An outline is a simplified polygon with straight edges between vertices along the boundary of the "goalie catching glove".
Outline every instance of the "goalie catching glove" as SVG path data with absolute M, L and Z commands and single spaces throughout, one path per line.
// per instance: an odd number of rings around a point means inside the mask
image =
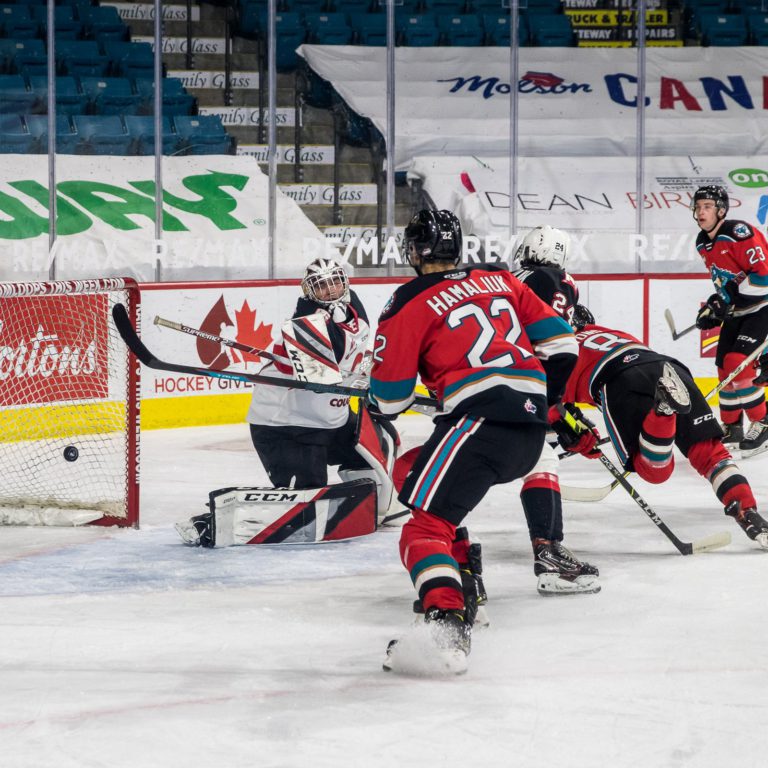
M 561 404 L 550 407 L 549 414 L 549 421 L 552 428 L 556 433 L 559 445 L 569 453 L 579 453 L 588 458 L 593 459 L 599 456 L 598 444 L 600 437 L 593 423 L 585 417 L 579 408 L 571 403 Z

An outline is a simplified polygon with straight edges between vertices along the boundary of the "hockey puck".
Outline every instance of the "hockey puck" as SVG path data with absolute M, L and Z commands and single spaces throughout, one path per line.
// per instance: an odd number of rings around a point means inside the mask
M 64 448 L 63 455 L 65 460 L 69 462 L 73 462 L 77 460 L 79 456 L 79 450 L 74 446 L 71 445 Z

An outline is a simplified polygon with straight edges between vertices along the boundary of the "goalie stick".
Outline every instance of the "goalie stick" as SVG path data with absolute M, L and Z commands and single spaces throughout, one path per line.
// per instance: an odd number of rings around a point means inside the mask
M 626 478 L 607 456 L 601 451 L 598 458 L 630 496 L 646 514 L 651 520 L 674 545 L 682 555 L 688 555 L 720 548 L 728 545 L 731 541 L 731 535 L 727 532 L 718 533 L 690 542 L 684 542 L 679 539 L 645 501 Z
M 696 328 L 696 323 L 695 323 L 679 332 L 676 331 L 675 322 L 670 309 L 666 309 L 664 312 L 665 319 L 670 329 L 673 340 L 677 340 L 688 333 L 692 331 Z
M 222 379 L 242 381 L 286 388 L 301 389 L 321 394 L 336 394 L 353 397 L 361 397 L 366 395 L 369 389 L 285 379 L 257 374 L 215 370 L 202 367 L 173 363 L 161 360 L 151 353 L 138 336 L 131 322 L 126 309 L 122 304 L 118 303 L 113 308 L 112 312 L 115 325 L 124 342 L 140 362 L 149 368 Z M 416 395 L 414 401 L 417 405 L 438 408 L 438 401 L 433 398 Z

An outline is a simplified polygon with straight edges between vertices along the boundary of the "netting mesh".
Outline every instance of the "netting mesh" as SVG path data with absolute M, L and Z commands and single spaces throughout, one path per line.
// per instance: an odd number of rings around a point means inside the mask
M 133 397 L 138 396 L 129 379 L 129 356 L 111 320 L 111 309 L 117 301 L 130 307 L 135 300 L 135 288 L 121 280 L 15 284 L 0 284 L 0 524 L 78 524 L 100 521 L 106 516 L 127 522 L 132 513 L 129 496 L 134 468 L 132 441 L 135 437 Z

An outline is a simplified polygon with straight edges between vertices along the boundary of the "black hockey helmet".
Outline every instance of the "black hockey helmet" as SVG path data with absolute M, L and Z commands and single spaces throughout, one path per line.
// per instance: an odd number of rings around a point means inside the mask
M 582 304 L 577 304 L 574 308 L 571 320 L 571 325 L 576 331 L 580 331 L 587 325 L 591 325 L 595 323 L 595 319 L 589 308 Z
M 695 215 L 695 209 L 696 203 L 700 200 L 714 200 L 718 214 L 721 210 L 723 214 L 718 216 L 721 219 L 725 218 L 729 209 L 729 199 L 728 194 L 725 188 L 719 185 L 706 185 L 698 188 L 694 194 L 691 203 L 691 209 Z
M 446 261 L 456 265 L 461 257 L 462 247 L 462 236 L 460 224 L 456 216 L 448 210 L 439 210 L 423 209 L 416 214 L 405 228 L 403 246 L 405 258 L 418 272 L 418 268 L 411 260 L 411 245 L 421 262 Z

